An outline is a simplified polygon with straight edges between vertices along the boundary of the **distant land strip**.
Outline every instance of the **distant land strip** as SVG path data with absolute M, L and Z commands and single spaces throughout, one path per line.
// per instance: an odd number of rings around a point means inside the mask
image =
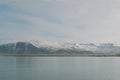
M 0 56 L 16 56 L 27 57 L 25 56 L 32 57 L 120 57 L 120 55 L 86 55 L 72 54 L 0 54 Z

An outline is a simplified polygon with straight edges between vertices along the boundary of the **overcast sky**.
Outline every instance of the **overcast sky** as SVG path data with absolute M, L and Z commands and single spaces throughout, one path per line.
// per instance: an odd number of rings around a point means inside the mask
M 0 40 L 47 40 L 64 41 L 68 41 L 84 43 L 91 43 L 89 42 L 96 43 L 102 43 L 107 42 L 120 43 L 120 0 L 0 0 Z

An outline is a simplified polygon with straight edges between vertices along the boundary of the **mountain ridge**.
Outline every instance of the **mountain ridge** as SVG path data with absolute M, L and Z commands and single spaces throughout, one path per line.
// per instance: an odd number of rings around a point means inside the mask
M 8 43 L 0 45 L 0 53 L 3 54 L 7 53 L 12 54 L 72 54 L 87 55 L 113 55 L 120 54 L 120 46 L 117 46 L 112 43 L 106 43 L 98 45 L 92 44 L 94 43 L 84 44 L 76 43 L 64 42 L 66 43 L 58 42 L 51 42 L 47 41 L 49 42 L 43 41 L 27 41 L 25 42 L 21 41 L 17 41 L 19 42 L 9 43 Z

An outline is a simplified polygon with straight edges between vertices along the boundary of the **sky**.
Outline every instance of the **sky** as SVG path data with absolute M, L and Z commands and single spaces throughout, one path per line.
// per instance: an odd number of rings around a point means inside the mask
M 63 41 L 75 42 L 84 43 L 120 43 L 120 0 L 0 0 L 0 41 L 22 40 L 44 40 Z

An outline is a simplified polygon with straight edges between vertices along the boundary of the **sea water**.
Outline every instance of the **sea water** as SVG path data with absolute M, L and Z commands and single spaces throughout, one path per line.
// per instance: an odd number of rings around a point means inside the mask
M 118 57 L 24 57 L 6 56 L 0 56 L 0 80 L 120 80 L 120 58 Z

